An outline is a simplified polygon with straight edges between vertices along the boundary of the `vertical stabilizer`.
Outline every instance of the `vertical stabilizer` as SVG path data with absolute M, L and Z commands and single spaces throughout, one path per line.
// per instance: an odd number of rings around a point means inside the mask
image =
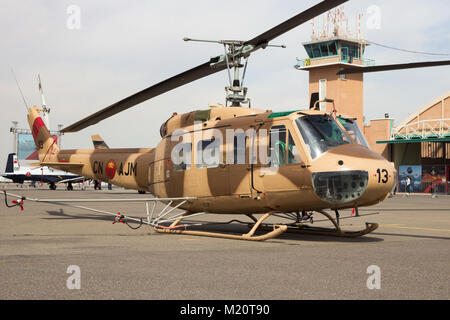
M 97 134 L 90 136 L 92 137 L 92 141 L 95 149 L 109 149 L 108 145 L 106 144 L 101 136 Z
M 41 110 L 34 106 L 31 108 L 29 108 L 29 112 L 27 116 L 29 124 L 39 155 L 39 159 L 41 162 L 50 161 L 58 161 L 56 156 L 59 152 L 59 148 L 55 139 L 51 135 L 43 120 L 40 115 Z
M 18 156 L 14 153 L 10 153 L 8 156 L 8 158 L 6 166 L 5 173 L 15 173 L 13 172 L 20 169 L 20 168 L 17 157 Z

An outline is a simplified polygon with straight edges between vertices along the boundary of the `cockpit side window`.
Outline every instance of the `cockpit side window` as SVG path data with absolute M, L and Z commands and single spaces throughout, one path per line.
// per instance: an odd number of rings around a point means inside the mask
M 339 117 L 339 121 L 345 129 L 347 132 L 355 142 L 366 147 L 370 150 L 370 147 L 364 135 L 355 120 Z
M 269 166 L 273 167 L 284 166 L 285 164 L 286 137 L 286 127 L 283 125 L 277 125 L 270 128 L 269 155 L 270 162 Z
M 288 164 L 292 164 L 301 163 L 301 159 L 299 151 L 297 147 L 294 142 L 293 138 L 290 132 L 288 134 L 287 156 L 288 160 Z
M 269 155 L 270 162 L 268 166 L 274 167 L 283 166 L 287 164 L 293 164 L 301 162 L 300 154 L 298 149 L 291 134 L 284 125 L 273 126 L 270 130 Z
M 338 146 L 351 143 L 351 140 L 345 132 L 330 115 L 324 114 L 325 115 L 312 115 L 304 116 L 295 120 L 298 128 L 301 134 L 312 159 L 314 159 L 330 149 Z

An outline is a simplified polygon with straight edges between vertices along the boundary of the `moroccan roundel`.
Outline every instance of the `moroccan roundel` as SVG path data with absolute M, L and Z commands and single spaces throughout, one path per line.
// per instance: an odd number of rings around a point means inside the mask
M 116 165 L 114 161 L 112 160 L 111 160 L 107 163 L 106 168 L 106 174 L 108 178 L 113 179 L 115 175 L 116 171 Z

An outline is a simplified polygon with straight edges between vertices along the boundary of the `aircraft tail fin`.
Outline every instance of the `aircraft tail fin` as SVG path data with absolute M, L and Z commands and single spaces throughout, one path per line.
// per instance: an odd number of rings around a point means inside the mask
M 106 144 L 101 136 L 97 134 L 93 135 L 92 136 L 92 140 L 94 147 L 94 149 L 109 149 L 109 146 Z
M 59 148 L 56 139 L 52 137 L 49 131 L 40 115 L 41 110 L 34 106 L 30 108 L 27 116 L 29 124 L 39 155 L 39 162 L 52 161 L 57 161 L 57 155 L 59 152 Z
M 8 158 L 6 166 L 5 173 L 14 173 L 14 171 L 19 169 L 20 167 L 17 159 L 17 155 L 14 153 L 10 153 L 8 156 Z

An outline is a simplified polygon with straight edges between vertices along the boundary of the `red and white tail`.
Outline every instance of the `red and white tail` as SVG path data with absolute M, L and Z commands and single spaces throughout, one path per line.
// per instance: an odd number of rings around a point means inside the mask
M 27 116 L 29 124 L 37 149 L 39 153 L 39 158 L 40 162 L 46 162 L 57 161 L 57 155 L 59 152 L 59 148 L 55 139 L 51 135 L 43 120 L 40 115 L 41 110 L 34 106 L 31 108 L 29 108 L 29 112 Z

